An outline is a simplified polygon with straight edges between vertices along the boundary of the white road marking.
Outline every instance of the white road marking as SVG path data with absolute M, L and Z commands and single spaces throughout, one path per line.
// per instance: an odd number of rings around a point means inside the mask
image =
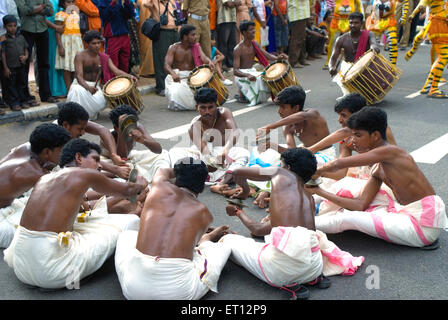
M 151 134 L 152 137 L 156 139 L 164 139 L 168 140 L 177 136 L 187 133 L 190 126 L 190 123 L 168 129 L 156 132 Z M 269 101 L 260 105 L 248 107 L 238 110 L 234 111 L 233 114 L 234 117 L 259 109 L 268 105 L 272 103 L 271 99 Z M 236 101 L 236 99 L 235 99 L 225 102 L 228 103 L 232 103 Z M 304 92 L 308 93 L 312 90 L 307 90 Z
M 404 97 L 407 98 L 411 99 L 416 97 L 420 95 L 421 95 L 420 90 L 418 91 L 413 93 L 408 95 L 409 96 Z M 442 83 L 439 83 L 439 87 L 440 87 L 446 84 L 446 82 Z
M 448 153 L 448 133 L 432 141 L 418 149 L 410 153 L 416 162 L 422 163 L 433 164 L 437 163 L 441 159 Z

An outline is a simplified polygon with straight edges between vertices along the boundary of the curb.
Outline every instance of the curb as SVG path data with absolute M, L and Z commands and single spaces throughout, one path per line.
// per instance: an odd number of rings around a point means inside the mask
M 60 102 L 56 104 L 50 104 L 42 106 L 34 107 L 29 109 L 25 109 L 18 111 L 10 112 L 0 117 L 0 125 L 9 123 L 30 121 L 41 120 L 52 120 L 56 119 L 59 111 L 60 105 L 64 102 Z M 141 96 L 142 95 L 146 95 L 155 92 L 155 86 L 148 85 L 137 88 Z

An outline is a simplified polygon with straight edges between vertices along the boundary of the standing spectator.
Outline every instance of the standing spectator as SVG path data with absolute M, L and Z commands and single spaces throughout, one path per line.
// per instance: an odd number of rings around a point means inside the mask
M 138 33 L 139 33 L 138 29 L 137 29 L 140 16 L 137 0 L 130 0 L 134 7 L 134 16 L 127 21 L 129 32 L 130 44 L 131 48 L 130 55 L 129 68 L 128 72 L 138 76 L 140 67 L 140 45 Z
M 217 28 L 217 41 L 218 49 L 226 58 L 222 61 L 223 69 L 224 71 L 228 70 L 233 67 L 233 51 L 236 45 L 236 8 L 241 2 L 241 0 L 217 0 L 218 11 Z
M 160 22 L 160 16 L 165 10 L 166 7 L 168 19 L 166 25 L 161 25 L 160 34 L 158 39 L 153 41 L 152 45 L 153 59 L 156 82 L 156 92 L 158 95 L 165 96 L 165 82 L 166 74 L 164 68 L 165 57 L 170 46 L 171 45 L 179 41 L 179 36 L 175 22 L 174 15 L 174 11 L 177 10 L 175 0 L 142 0 L 143 6 L 148 8 L 150 12 L 150 17 Z
M 275 31 L 274 18 L 272 14 L 274 7 L 274 2 L 270 0 L 267 0 L 263 3 L 265 4 L 266 20 L 266 24 L 268 28 L 268 39 L 269 43 L 267 47 L 266 46 L 266 51 L 272 53 L 277 51 L 276 48 L 276 38 Z
M 241 0 L 241 2 L 236 8 L 236 20 L 237 38 L 237 42 L 239 42 L 243 40 L 243 36 L 239 30 L 239 26 L 242 21 L 247 20 L 249 21 L 252 20 L 249 12 L 252 8 L 253 7 L 252 0 Z
M 277 53 L 283 53 L 287 50 L 288 44 L 289 29 L 288 28 L 287 5 L 287 0 L 274 0 L 274 9 L 272 14 L 274 19 L 275 37 L 276 43 Z
M 209 15 L 209 21 L 210 27 L 211 39 L 216 39 L 217 35 L 216 36 L 217 20 L 217 11 L 218 13 L 217 4 L 217 0 L 209 0 L 209 6 L 210 10 Z
M 196 31 L 199 43 L 203 51 L 207 57 L 211 58 L 211 44 L 210 25 L 208 16 L 209 14 L 209 0 L 183 0 L 181 8 L 184 19 L 188 17 L 188 23 L 196 27 Z M 219 18 L 219 12 L 218 15 Z
M 289 46 L 289 62 L 293 68 L 301 68 L 305 65 L 310 65 L 305 61 L 306 51 L 306 25 L 307 21 L 310 16 L 310 2 L 307 0 L 288 0 L 288 17 L 290 22 L 291 32 Z
M 127 73 L 129 69 L 129 63 L 131 51 L 131 47 L 129 35 L 129 29 L 127 23 L 128 20 L 134 18 L 134 5 L 128 0 L 100 0 L 98 8 L 104 28 L 104 33 L 103 35 L 106 39 L 106 52 L 110 57 L 115 66 L 116 66 L 121 70 Z
M 42 102 L 56 103 L 58 100 L 52 97 L 49 84 L 49 35 L 48 28 L 45 17 L 50 17 L 54 15 L 54 10 L 52 4 L 47 0 L 16 0 L 18 11 L 21 18 L 21 32 L 27 41 L 30 52 L 35 44 L 39 78 L 38 76 L 39 95 Z M 30 95 L 28 89 L 28 77 L 26 80 L 26 86 L 28 103 L 33 106 L 36 105 L 35 98 Z M 29 73 L 30 59 L 31 53 L 26 62 L 25 68 Z
M 264 0 L 252 0 L 253 4 L 253 10 L 255 26 L 255 38 L 254 40 L 260 44 L 262 47 L 263 45 L 261 37 L 261 29 L 265 29 L 266 27 L 266 12 L 264 2 Z
M 56 55 L 55 68 L 57 70 L 64 70 L 64 80 L 67 91 L 70 91 L 71 84 L 74 79 L 75 68 L 74 59 L 76 54 L 84 49 L 79 26 L 79 9 L 74 4 L 74 0 L 59 0 L 59 6 L 63 8 L 63 10 L 58 12 L 55 17 L 56 24 L 65 26 L 63 35 L 56 33 L 58 51 Z
M 7 93 L 7 103 L 11 108 L 12 111 L 20 111 L 22 106 L 26 107 L 27 101 L 26 102 L 25 88 L 28 76 L 28 75 L 25 65 L 29 55 L 27 42 L 21 34 L 17 32 L 17 19 L 11 15 L 5 15 L 2 20 L 4 27 L 7 31 L 5 39 L 2 44 L 2 49 L 1 53 L 4 75 L 8 80 L 7 85 L 4 89 Z
M 48 27 L 49 37 L 49 83 L 50 89 L 52 96 L 59 97 L 66 97 L 67 93 L 66 85 L 64 79 L 64 70 L 56 70 L 55 66 L 57 49 L 56 33 L 60 33 L 60 34 L 64 32 L 64 25 L 56 25 L 55 17 L 56 15 L 50 16 L 52 17 L 47 17 L 46 22 Z M 55 12 L 59 12 L 59 0 L 50 0 Z
M 150 15 L 150 12 L 148 8 L 144 6 L 142 0 L 138 1 L 139 11 L 140 16 L 139 17 L 139 22 L 137 27 L 140 46 L 140 61 L 141 61 L 140 65 L 139 76 L 148 77 L 154 75 L 153 52 L 153 44 L 152 40 L 147 37 L 141 32 L 141 28 L 143 24 Z
M 398 39 L 399 37 L 398 48 L 401 50 L 406 50 L 409 44 L 410 35 L 411 27 L 411 23 L 412 23 L 411 19 L 407 19 L 404 25 L 402 25 L 398 24 L 399 34 Z M 397 17 L 402 17 L 404 12 L 406 11 L 406 7 L 405 2 L 404 0 L 398 0 L 397 2 L 396 0 L 395 15 Z M 409 0 L 408 3 L 407 14 L 407 18 L 413 12 L 414 8 L 414 2 L 413 0 Z
M 80 11 L 86 15 L 87 15 L 88 19 L 88 30 L 94 30 L 99 32 L 102 33 L 102 28 L 100 16 L 99 11 L 96 5 L 90 0 L 75 0 L 75 4 L 79 9 Z M 83 30 L 80 31 L 83 33 L 87 32 Z

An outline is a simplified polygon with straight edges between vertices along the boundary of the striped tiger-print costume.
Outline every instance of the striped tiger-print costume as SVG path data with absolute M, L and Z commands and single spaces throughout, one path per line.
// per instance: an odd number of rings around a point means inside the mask
M 434 98 L 448 98 L 448 96 L 439 90 L 439 83 L 444 69 L 448 62 L 448 24 L 445 22 L 448 15 L 448 10 L 446 9 L 444 0 L 421 0 L 410 17 L 411 20 L 422 7 L 429 6 L 430 10 L 429 23 L 415 36 L 412 48 L 405 54 L 405 59 L 409 60 L 417 50 L 422 41 L 423 41 L 427 35 L 432 44 L 432 48 L 431 53 L 436 55 L 435 63 L 432 63 L 430 72 L 420 92 Z

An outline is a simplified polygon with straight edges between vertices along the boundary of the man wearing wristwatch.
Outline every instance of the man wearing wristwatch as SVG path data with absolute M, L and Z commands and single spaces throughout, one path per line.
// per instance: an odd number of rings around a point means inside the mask
M 211 56 L 211 38 L 210 34 L 209 13 L 209 0 L 183 0 L 181 8 L 183 17 L 186 18 L 188 17 L 188 23 L 196 27 L 197 37 L 201 47 L 206 56 L 210 58 Z

